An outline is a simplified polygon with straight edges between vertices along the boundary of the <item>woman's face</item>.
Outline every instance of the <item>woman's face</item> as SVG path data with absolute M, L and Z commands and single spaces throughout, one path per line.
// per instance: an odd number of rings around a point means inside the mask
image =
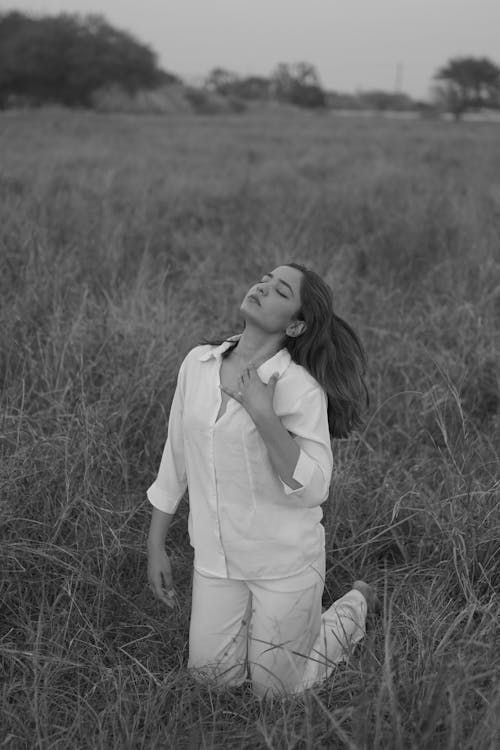
M 288 325 L 297 319 L 297 315 L 301 307 L 300 290 L 302 272 L 292 267 L 286 266 L 279 266 L 271 271 L 263 274 L 260 281 L 252 285 L 242 303 L 240 309 L 246 320 L 258 325 L 269 333 L 284 332 Z

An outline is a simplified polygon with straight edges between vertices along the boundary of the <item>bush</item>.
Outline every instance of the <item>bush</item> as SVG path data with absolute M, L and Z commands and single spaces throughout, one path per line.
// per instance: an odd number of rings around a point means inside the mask
M 11 97 L 23 97 L 24 101 L 32 104 L 57 103 L 69 106 L 91 106 L 93 92 L 104 87 L 117 86 L 132 94 L 140 89 L 155 87 L 176 81 L 175 77 L 158 69 L 155 54 L 146 46 L 135 40 L 131 35 L 110 26 L 103 17 L 93 15 L 82 17 L 64 14 L 58 16 L 37 18 L 15 13 L 0 15 L 0 103 L 6 106 Z
M 215 114 L 227 112 L 241 113 L 246 110 L 246 103 L 239 98 L 232 96 L 224 96 L 204 88 L 188 87 L 185 90 L 185 97 L 194 112 L 198 114 Z

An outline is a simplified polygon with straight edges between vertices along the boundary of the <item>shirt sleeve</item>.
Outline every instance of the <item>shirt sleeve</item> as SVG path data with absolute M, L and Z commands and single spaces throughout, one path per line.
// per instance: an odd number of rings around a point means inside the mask
M 183 428 L 182 424 L 183 414 L 186 368 L 186 358 L 180 367 L 169 416 L 167 437 L 156 479 L 147 491 L 147 497 L 152 505 L 165 513 L 174 514 L 187 488 L 187 480 L 183 440 Z
M 280 478 L 285 494 L 300 496 L 307 507 L 316 507 L 326 500 L 328 496 L 333 466 L 333 460 L 328 423 L 326 393 L 319 387 L 311 390 L 302 396 L 291 411 L 281 417 L 282 424 L 292 435 L 301 450 L 292 478 L 302 486 L 292 489 Z

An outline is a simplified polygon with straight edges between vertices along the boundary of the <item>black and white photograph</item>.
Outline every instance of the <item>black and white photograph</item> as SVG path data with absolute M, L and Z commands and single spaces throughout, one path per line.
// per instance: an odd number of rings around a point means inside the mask
M 251 0 L 5 0 L 0 15 L 0 750 L 498 750 L 500 743 L 500 5 L 497 0 Z

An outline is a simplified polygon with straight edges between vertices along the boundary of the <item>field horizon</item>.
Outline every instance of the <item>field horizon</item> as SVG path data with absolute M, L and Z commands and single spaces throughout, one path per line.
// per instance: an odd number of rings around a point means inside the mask
M 17 748 L 235 748 L 301 748 L 495 750 L 500 744 L 500 482 L 499 459 L 500 397 L 500 129 L 493 123 L 341 118 L 300 111 L 249 112 L 243 115 L 105 115 L 48 110 L 0 113 L 1 304 L 0 308 L 2 605 L 0 657 L 3 678 L 0 747 Z M 182 500 L 167 541 L 180 603 L 172 612 L 154 601 L 147 586 L 145 545 L 150 509 L 145 493 L 157 473 L 179 363 L 202 338 L 241 331 L 238 306 L 249 285 L 269 267 L 293 260 L 312 266 L 333 287 L 336 312 L 353 325 L 366 347 L 371 404 L 362 430 L 333 444 L 335 466 L 329 499 L 323 506 L 327 556 L 326 607 L 358 577 L 375 582 L 384 604 L 380 618 L 370 620 L 366 638 L 329 682 L 297 699 L 262 708 L 247 688 L 221 693 L 192 684 L 186 673 L 192 558 L 186 523 L 188 503 Z

